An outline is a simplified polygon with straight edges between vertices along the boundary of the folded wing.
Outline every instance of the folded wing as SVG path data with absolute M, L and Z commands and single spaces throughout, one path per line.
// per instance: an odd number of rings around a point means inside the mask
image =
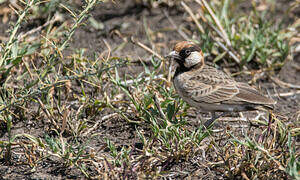
M 191 97 L 194 101 L 198 102 L 215 103 L 219 103 L 230 99 L 237 95 L 239 91 L 234 80 L 223 72 L 211 67 L 207 66 L 206 66 L 195 76 L 190 76 L 190 78 L 189 79 L 184 81 L 183 84 L 184 88 L 183 89 L 188 97 Z
M 262 95 L 254 88 L 245 83 L 240 83 L 240 82 L 236 84 L 237 88 L 239 89 L 239 93 L 231 100 L 236 101 L 243 101 L 255 104 L 262 104 L 271 105 L 276 104 L 276 101 L 273 100 L 269 98 Z
M 269 98 L 262 95 L 254 88 L 245 83 L 237 82 L 229 76 L 223 72 L 218 70 L 215 68 L 209 66 L 205 66 L 196 76 L 190 76 L 190 79 L 185 81 L 186 83 L 183 84 L 185 93 L 188 97 L 191 97 L 194 101 L 199 102 L 213 103 L 236 104 L 243 104 L 248 103 L 260 105 L 272 105 L 276 103 L 275 101 Z

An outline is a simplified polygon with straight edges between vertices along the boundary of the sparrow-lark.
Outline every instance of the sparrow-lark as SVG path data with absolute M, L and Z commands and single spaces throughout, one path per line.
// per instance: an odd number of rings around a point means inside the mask
M 256 110 L 261 109 L 261 107 L 265 108 L 272 109 L 272 105 L 276 104 L 276 101 L 264 96 L 255 89 L 245 83 L 237 82 L 227 74 L 217 69 L 208 63 L 205 63 L 203 54 L 200 48 L 192 42 L 184 41 L 176 44 L 172 52 L 167 56 L 177 62 L 177 66 L 173 80 L 174 87 L 181 98 L 187 102 L 188 104 L 197 108 L 203 112 L 212 112 L 212 118 L 204 123 L 204 125 L 207 129 L 216 119 L 215 112 L 236 112 Z

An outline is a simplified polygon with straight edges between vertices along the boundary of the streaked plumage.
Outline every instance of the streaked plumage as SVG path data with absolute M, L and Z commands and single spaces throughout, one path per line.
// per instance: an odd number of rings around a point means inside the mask
M 237 82 L 232 78 L 223 72 L 217 69 L 209 64 L 204 62 L 204 57 L 201 49 L 191 42 L 183 41 L 175 45 L 174 50 L 170 53 L 169 57 L 173 58 L 178 64 L 173 80 L 175 88 L 178 93 L 186 102 L 192 106 L 199 108 L 200 111 L 207 112 L 236 112 L 254 110 L 259 109 L 259 107 L 271 108 L 276 102 L 273 100 L 264 96 L 254 88 L 245 83 Z

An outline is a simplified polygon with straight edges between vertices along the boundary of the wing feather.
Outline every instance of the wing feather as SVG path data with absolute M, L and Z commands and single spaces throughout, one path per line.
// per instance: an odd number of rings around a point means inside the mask
M 246 103 L 258 104 L 271 105 L 276 103 L 275 101 L 262 95 L 254 88 L 245 83 L 237 82 L 229 76 L 223 72 L 213 67 L 205 65 L 202 69 L 190 72 L 183 73 L 183 75 L 176 78 L 176 84 L 178 84 L 177 88 L 181 94 L 181 96 L 186 97 L 186 99 L 190 99 L 195 102 L 203 103 L 209 103 L 232 104 L 248 104 Z
M 240 101 L 244 101 L 256 104 L 268 104 L 273 105 L 271 104 L 276 104 L 276 101 L 273 100 L 269 98 L 262 95 L 259 91 L 245 83 L 237 83 L 237 87 L 239 88 L 239 93 L 231 100 Z
M 223 72 L 218 70 L 214 68 L 210 68 L 209 66 L 205 66 L 195 77 L 195 74 L 186 79 L 186 78 L 181 82 L 184 88 L 182 88 L 186 96 L 192 98 L 192 100 L 197 102 L 216 103 L 220 103 L 224 101 L 228 100 L 235 96 L 239 91 L 234 80 Z

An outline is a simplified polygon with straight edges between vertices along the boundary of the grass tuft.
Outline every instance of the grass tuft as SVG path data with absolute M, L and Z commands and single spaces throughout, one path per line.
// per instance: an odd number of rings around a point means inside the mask
M 300 166 L 299 159 L 299 112 L 287 114 L 283 112 L 299 99 L 295 90 L 282 96 L 289 105 L 285 105 L 282 99 L 278 98 L 279 105 L 278 112 L 271 113 L 273 122 L 268 128 L 268 120 L 263 115 L 247 113 L 240 117 L 224 117 L 218 122 L 219 126 L 206 130 L 200 125 L 207 119 L 206 115 L 200 116 L 196 110 L 180 99 L 170 81 L 171 75 L 170 64 L 162 57 L 176 37 L 198 42 L 208 59 L 222 66 L 234 68 L 236 77 L 243 73 L 252 75 L 252 82 L 260 82 L 277 95 L 286 90 L 276 85 L 269 87 L 264 72 L 274 79 L 274 74 L 284 66 L 296 48 L 295 42 L 297 23 L 284 23 L 273 17 L 277 12 L 273 1 L 267 1 L 261 4 L 248 5 L 246 12 L 240 11 L 240 2 L 227 0 L 207 2 L 203 0 L 188 1 L 132 1 L 134 9 L 124 10 L 122 2 L 89 0 L 77 2 L 27 0 L 18 2 L 0 0 L 0 17 L 2 24 L 8 26 L 7 15 L 11 20 L 11 27 L 3 37 L 0 33 L 0 162 L 1 177 L 18 178 L 20 174 L 25 174 L 20 178 L 33 178 L 38 174 L 53 176 L 53 172 L 58 173 L 64 178 L 116 179 L 159 178 L 202 178 L 261 179 L 266 177 L 299 179 Z M 87 39 L 76 39 L 82 32 L 87 36 L 94 33 L 93 38 L 101 40 L 101 45 Z M 143 34 L 138 37 L 132 31 L 130 17 L 134 17 L 137 32 Z M 130 57 L 130 52 L 147 54 L 138 58 Z M 290 89 L 298 89 L 298 86 L 286 83 Z M 158 25 L 153 21 L 160 16 Z M 98 51 L 91 50 L 95 47 L 101 46 Z M 82 47 L 85 42 L 91 49 Z M 100 17 L 94 14 L 101 10 Z M 7 171 L 6 167 L 14 169 L 14 171 Z M 269 11 L 265 6 L 275 8 Z M 143 18 L 137 18 L 142 11 Z M 168 21 L 174 28 L 169 28 Z

